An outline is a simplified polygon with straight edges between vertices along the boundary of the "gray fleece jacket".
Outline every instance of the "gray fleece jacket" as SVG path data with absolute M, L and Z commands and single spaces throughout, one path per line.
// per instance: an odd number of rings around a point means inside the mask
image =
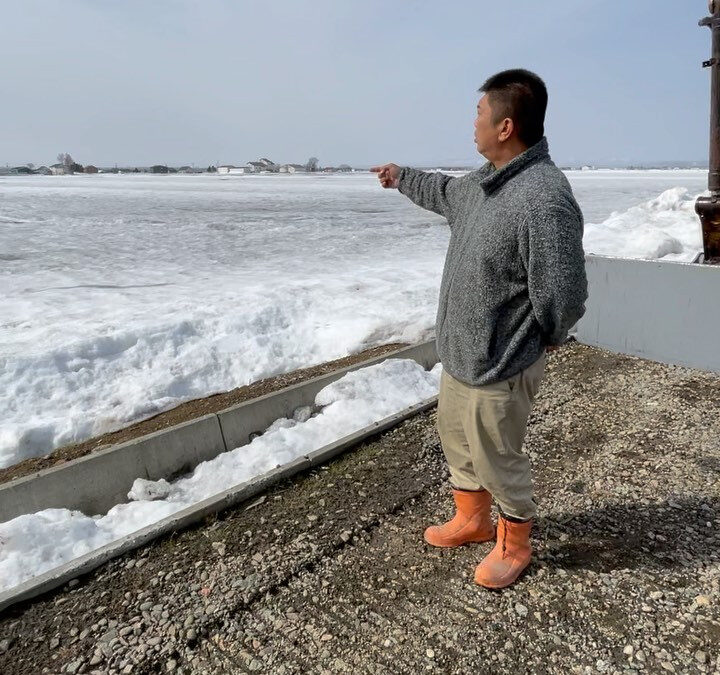
M 548 345 L 558 345 L 565 341 L 568 331 L 584 313 L 587 287 L 583 246 L 583 216 L 565 176 L 550 159 L 545 137 L 497 171 L 491 163 L 462 177 L 452 177 L 439 173 L 429 173 L 406 167 L 400 170 L 399 191 L 418 205 L 446 217 L 452 230 L 442 278 L 436 326 L 437 350 L 444 368 L 452 377 L 472 386 L 484 385 L 510 378 L 536 361 Z

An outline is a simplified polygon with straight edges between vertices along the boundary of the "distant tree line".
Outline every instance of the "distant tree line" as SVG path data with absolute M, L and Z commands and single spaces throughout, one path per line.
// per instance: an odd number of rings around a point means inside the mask
M 75 161 L 69 153 L 59 153 L 57 159 L 59 164 L 63 165 L 68 173 L 80 173 L 84 172 L 83 166 Z
M 29 163 L 23 166 L 0 168 L 0 173 L 5 174 L 11 173 L 18 174 L 51 174 L 96 173 L 100 171 L 96 166 L 90 165 L 84 166 L 75 160 L 70 153 L 62 152 L 57 155 L 57 163 L 50 166 L 35 167 L 34 163 Z M 305 164 L 288 164 L 280 165 L 266 158 L 262 158 L 258 161 L 248 162 L 251 172 L 291 172 L 297 171 L 316 172 L 353 171 L 349 165 L 343 164 L 337 166 L 321 167 L 318 157 L 310 157 Z M 154 165 L 150 167 L 136 168 L 129 167 L 119 168 L 116 164 L 115 167 L 102 169 L 103 172 L 116 173 L 138 173 L 142 172 L 159 173 L 202 173 L 203 169 L 197 169 L 193 166 L 184 166 L 177 168 L 165 165 Z M 209 173 L 218 173 L 218 167 L 210 164 L 205 171 Z M 224 171 L 227 167 L 221 166 Z

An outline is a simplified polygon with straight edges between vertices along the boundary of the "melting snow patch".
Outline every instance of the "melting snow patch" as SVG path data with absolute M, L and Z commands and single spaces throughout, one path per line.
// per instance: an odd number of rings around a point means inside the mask
M 414 360 L 390 359 L 379 364 L 348 373 L 319 392 L 315 401 L 320 413 L 312 416 L 313 407 L 296 409 L 292 419 L 277 419 L 266 432 L 249 443 L 201 464 L 188 476 L 172 482 L 136 479 L 128 496 L 134 501 L 114 506 L 107 514 L 91 516 L 65 509 L 50 509 L 22 516 L 0 524 L 0 591 L 16 586 L 26 580 L 158 521 L 197 502 L 237 485 L 437 394 L 442 366 L 426 371 Z
M 134 482 L 131 489 L 128 494 L 129 499 L 135 501 L 152 501 L 160 499 L 165 499 L 169 495 L 170 489 L 170 485 L 164 478 L 157 481 L 151 481 L 146 479 L 138 478 Z

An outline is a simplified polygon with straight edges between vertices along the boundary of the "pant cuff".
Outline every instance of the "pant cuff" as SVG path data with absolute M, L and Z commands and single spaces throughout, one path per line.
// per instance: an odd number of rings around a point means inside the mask
M 524 523 L 534 519 L 534 515 L 526 518 L 521 518 L 514 516 L 509 515 L 505 513 L 501 506 L 498 503 L 498 511 L 502 518 L 510 522 L 519 523 Z
M 476 488 L 465 488 L 456 486 L 452 481 L 450 481 L 450 485 L 453 490 L 469 492 L 481 492 L 486 491 L 486 488 L 482 487 Z

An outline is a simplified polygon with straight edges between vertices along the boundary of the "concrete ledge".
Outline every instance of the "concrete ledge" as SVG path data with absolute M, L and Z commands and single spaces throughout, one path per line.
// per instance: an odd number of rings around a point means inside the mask
M 414 359 L 426 369 L 432 368 L 438 361 L 434 340 L 415 345 L 332 372 L 243 403 L 234 406 L 218 413 L 223 436 L 228 449 L 233 449 L 249 443 L 253 434 L 261 433 L 277 419 L 291 416 L 296 408 L 304 406 L 312 406 L 318 392 L 331 383 L 339 379 L 349 372 L 380 363 L 390 358 Z
M 437 403 L 437 397 L 433 397 L 342 438 L 311 453 L 211 497 L 127 536 L 51 570 L 7 591 L 0 593 L 0 611 L 17 603 L 28 600 L 59 587 L 77 577 L 90 572 L 110 560 L 139 547 L 163 535 L 189 526 L 200 521 L 209 515 L 217 513 L 249 499 L 285 479 L 315 466 L 323 464 L 358 444 L 365 439 L 382 432 L 421 412 L 431 408 Z
M 114 505 L 127 501 L 127 494 L 134 480 L 139 477 L 154 480 L 187 472 L 201 462 L 212 458 L 225 451 L 219 421 L 215 415 L 208 415 L 132 440 L 10 482 L 0 486 L 0 523 L 22 515 L 49 508 L 70 508 L 91 515 L 107 512 Z
M 291 416 L 296 407 L 312 405 L 318 392 L 324 387 L 351 371 L 379 363 L 389 358 L 407 358 L 415 360 L 427 369 L 435 365 L 437 358 L 434 340 L 395 351 L 269 394 L 218 413 L 204 416 L 100 451 L 49 469 L 0 485 L 0 522 L 48 508 L 66 508 L 92 515 L 106 512 L 116 504 L 126 502 L 129 489 L 137 477 L 155 480 L 174 477 L 189 472 L 202 462 L 212 459 L 222 453 L 248 443 L 253 432 L 262 433 L 278 418 Z

